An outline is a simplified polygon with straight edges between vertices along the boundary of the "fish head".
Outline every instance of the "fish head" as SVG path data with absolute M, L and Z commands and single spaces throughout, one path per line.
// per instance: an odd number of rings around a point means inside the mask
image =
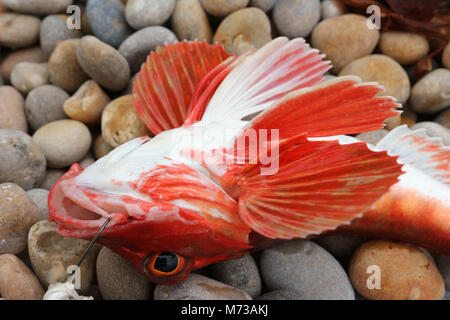
M 190 271 L 215 262 L 239 256 L 249 248 L 248 239 L 250 229 L 239 217 L 236 201 L 206 176 L 189 166 L 162 156 L 158 158 L 152 150 L 150 138 L 138 138 L 120 146 L 85 170 L 76 163 L 56 182 L 49 195 L 49 220 L 56 222 L 57 233 L 67 237 L 93 239 L 108 218 L 110 221 L 99 237 L 98 242 L 106 246 L 122 256 L 153 283 L 168 284 L 176 283 L 186 277 Z

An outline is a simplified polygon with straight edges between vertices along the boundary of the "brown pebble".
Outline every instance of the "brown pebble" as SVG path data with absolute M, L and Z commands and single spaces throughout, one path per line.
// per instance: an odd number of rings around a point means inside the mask
M 60 178 L 62 177 L 65 172 L 65 170 L 54 170 L 51 169 L 47 170 L 43 181 L 39 187 L 47 190 L 50 191 L 59 179 Z
M 8 13 L 0 13 L 0 44 L 6 47 L 14 49 L 28 47 L 35 44 L 38 41 L 40 25 L 41 22 L 39 18 L 32 16 L 6 12 Z
M 10 86 L 0 86 L 0 114 L 4 116 L 0 116 L 0 129 L 15 129 L 20 131 L 27 132 L 27 124 L 24 109 L 24 100 L 22 95 L 14 88 Z
M 201 41 L 204 40 L 211 43 L 212 39 L 212 31 L 206 14 L 199 0 L 178 0 L 176 3 L 172 18 L 172 29 L 179 40 L 197 40 Z
M 250 0 L 200 0 L 203 7 L 209 14 L 218 17 L 223 17 L 227 16 L 233 12 L 246 7 L 249 1 Z
M 21 62 L 32 62 L 37 63 L 46 62 L 47 58 L 39 46 L 29 48 L 15 51 L 14 51 L 7 55 L 4 59 L 0 65 L 0 72 L 1 76 L 5 79 L 9 79 L 11 73 L 16 65 Z
M 402 65 L 409 65 L 417 62 L 428 54 L 429 48 L 428 42 L 425 36 L 416 33 L 395 31 L 383 32 L 381 36 L 379 46 L 382 53 L 392 58 Z
M 95 158 L 98 159 L 99 159 L 106 155 L 115 148 L 110 145 L 103 139 L 102 135 L 100 135 L 95 139 L 93 149 Z

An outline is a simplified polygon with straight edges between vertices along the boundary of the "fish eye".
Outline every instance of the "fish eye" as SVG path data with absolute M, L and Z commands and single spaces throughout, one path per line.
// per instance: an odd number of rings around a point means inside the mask
M 178 274 L 184 270 L 186 265 L 186 259 L 183 257 L 175 253 L 166 251 L 167 252 L 162 252 L 154 253 L 147 258 L 146 265 L 146 271 L 152 275 L 158 277 L 167 277 L 174 276 Z

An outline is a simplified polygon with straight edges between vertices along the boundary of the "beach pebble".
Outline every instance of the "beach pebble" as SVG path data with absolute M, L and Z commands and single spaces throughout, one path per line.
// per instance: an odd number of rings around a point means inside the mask
M 448 69 L 450 69 L 450 41 L 446 46 L 442 54 L 442 62 L 444 66 Z
M 64 102 L 63 108 L 66 115 L 70 117 L 71 119 L 80 121 L 90 126 L 100 124 L 101 117 L 103 110 L 110 101 L 108 96 L 94 80 L 89 80 L 83 84 L 74 95 Z
M 28 250 L 33 269 L 40 280 L 45 286 L 58 282 L 64 282 L 70 274 L 67 273 L 67 268 L 72 265 L 76 265 L 90 242 L 86 240 L 73 238 L 63 237 L 56 232 L 56 223 L 48 221 L 39 221 L 31 227 L 28 236 Z M 95 245 L 88 253 L 80 267 L 81 281 L 81 291 L 87 291 L 95 275 L 95 268 L 96 258 L 101 246 Z
M 230 260 L 223 261 L 212 265 L 211 269 L 213 277 L 216 280 L 246 292 L 253 297 L 260 295 L 261 291 L 261 280 L 257 266 L 253 258 L 250 254 L 247 254 L 242 257 Z
M 357 135 L 356 138 L 367 143 L 372 145 L 376 145 L 383 137 L 389 133 L 390 132 L 385 129 L 378 129 L 380 130 L 376 130 L 362 133 Z
M 102 135 L 100 135 L 95 139 L 94 143 L 93 148 L 94 155 L 96 159 L 99 159 L 106 155 L 115 148 L 110 145 L 103 139 Z
M 57 181 L 64 175 L 65 171 L 66 170 L 56 170 L 50 169 L 46 171 L 44 179 L 39 187 L 50 191 Z
M 272 247 L 263 251 L 260 258 L 260 269 L 264 282 L 269 290 L 275 290 L 286 289 L 298 291 L 302 295 L 303 299 L 310 300 L 354 300 L 355 298 L 353 289 L 347 276 L 344 270 L 334 257 L 324 249 L 313 242 L 304 240 L 293 240 Z
M 118 50 L 123 57 L 127 60 L 131 70 L 131 74 L 134 74 L 140 70 L 141 66 L 146 60 L 151 51 L 155 50 L 157 46 L 162 46 L 165 44 L 177 43 L 177 38 L 173 32 L 165 27 L 155 26 L 151 26 L 140 30 L 128 37 L 121 45 Z
M 214 36 L 214 41 L 224 46 L 225 50 L 229 53 L 239 55 L 243 53 L 255 51 L 271 40 L 271 27 L 270 22 L 266 14 L 261 9 L 255 8 L 246 8 L 237 11 L 231 14 L 224 19 L 219 26 Z
M 276 291 L 271 291 L 264 294 L 256 298 L 256 300 L 304 300 L 302 294 L 296 291 L 292 290 L 274 290 Z
M 442 112 L 436 117 L 435 121 L 448 129 L 450 129 L 450 108 L 448 108 Z
M 12 182 L 17 184 L 26 190 L 32 189 L 38 187 L 43 180 L 45 175 L 46 161 L 44 155 L 40 150 L 37 144 L 33 141 L 29 135 L 21 131 L 10 129 L 0 129 L 0 183 L 5 182 Z
M 42 22 L 40 29 L 40 44 L 43 51 L 49 58 L 59 42 L 62 41 L 74 38 L 81 38 L 82 34 L 79 30 L 75 29 L 69 29 L 67 26 L 67 16 L 63 15 L 50 15 L 45 18 Z
M 10 300 L 40 300 L 43 298 L 44 292 L 40 282 L 30 269 L 18 258 L 14 255 L 10 254 L 0 255 L 0 294 L 3 299 Z
M 417 62 L 428 54 L 429 49 L 429 45 L 426 37 L 420 34 L 397 31 L 389 31 L 381 34 L 379 46 L 382 53 L 392 58 L 402 65 L 409 65 Z
M 433 137 L 438 137 L 442 138 L 442 141 L 444 145 L 450 146 L 450 130 L 437 123 L 429 121 L 423 121 L 425 122 L 420 122 L 412 126 L 411 129 L 414 130 L 418 129 L 423 128 L 425 129 L 428 136 Z
M 157 285 L 154 292 L 154 299 L 157 300 L 252 300 L 252 298 L 245 292 L 199 274 L 192 273 L 182 281 L 174 285 L 169 286 Z
M 39 32 L 41 21 L 36 17 L 8 12 L 6 13 L 0 13 L 0 45 L 14 49 L 27 47 L 36 43 L 39 38 Z
M 273 7 L 277 1 L 278 0 L 250 0 L 250 6 L 252 7 L 256 7 L 266 12 L 270 11 Z
M 360 238 L 346 235 L 326 235 L 319 238 L 315 239 L 315 242 L 330 253 L 337 259 L 341 261 L 347 262 L 351 257 L 354 252 L 361 244 L 365 242 L 365 239 Z
M 28 94 L 32 90 L 37 87 L 41 86 L 48 83 L 48 63 L 41 63 L 21 62 L 15 66 L 10 76 L 10 80 L 13 86 L 17 89 L 24 94 Z
M 347 10 L 344 4 L 338 0 L 323 0 L 321 3 L 321 11 L 322 19 L 327 19 L 336 17 L 342 15 L 347 12 Z
M 24 109 L 24 100 L 21 94 L 14 88 L 10 86 L 0 86 L 0 114 L 2 115 L 0 118 L 0 129 L 14 129 L 22 131 L 27 133 L 27 124 Z
M 348 63 L 358 58 L 368 55 L 373 51 L 377 44 L 379 39 L 379 31 L 376 29 L 369 29 L 366 24 L 367 18 L 364 16 L 353 14 L 346 14 L 333 18 L 327 19 L 321 22 L 314 28 L 311 39 L 312 46 L 316 48 L 326 55 L 332 62 L 334 72 L 338 72 Z
M 439 256 L 438 262 L 438 266 L 441 274 L 444 280 L 445 284 L 447 290 L 450 290 L 450 256 L 448 256 L 443 254 Z
M 6 8 L 0 1 L 0 13 L 7 12 L 8 10 L 7 6 Z
M 249 1 L 250 0 L 200 0 L 202 5 L 206 12 L 213 16 L 220 17 L 224 17 L 228 15 L 233 12 L 246 7 Z
M 84 170 L 96 161 L 92 154 L 88 153 L 82 160 L 80 160 L 79 164 Z
M 39 220 L 48 220 L 49 213 L 48 202 L 49 191 L 45 189 L 37 188 L 36 189 L 32 189 L 27 191 L 28 196 L 32 199 L 37 206 L 39 211 Z
M 148 300 L 151 296 L 151 292 L 152 286 L 142 274 L 135 270 L 131 264 L 122 257 L 106 247 L 103 247 L 98 256 L 96 264 L 96 270 L 98 283 L 103 299 L 108 300 Z
M 278 31 L 283 35 L 292 38 L 308 36 L 319 21 L 321 14 L 321 5 L 319 0 L 284 0 L 280 1 L 277 1 L 273 10 L 273 19 Z
M 191 41 L 195 40 L 202 41 L 204 40 L 211 43 L 212 39 L 212 30 L 206 14 L 199 0 L 180 0 L 176 2 L 171 21 L 172 29 L 176 36 L 180 40 L 187 40 Z
M 130 69 L 127 60 L 115 49 L 107 44 L 92 36 L 84 36 L 81 40 L 77 50 L 77 54 L 78 62 L 86 73 L 94 80 L 108 90 L 115 91 L 121 91 L 127 86 L 130 79 Z
M 106 106 L 103 112 L 101 121 L 102 133 L 103 139 L 109 144 L 114 147 L 116 147 L 132 139 L 143 136 L 148 135 L 149 133 L 145 125 L 139 117 L 135 109 L 133 102 L 133 95 L 127 95 L 114 100 Z
M 405 70 L 394 60 L 388 56 L 377 54 L 367 56 L 357 59 L 348 64 L 339 72 L 339 76 L 352 75 L 358 76 L 365 82 L 376 82 L 385 87 L 385 92 L 378 93 L 379 95 L 395 97 L 400 103 L 404 103 L 408 100 L 410 93 L 410 84 L 408 76 Z
M 413 110 L 419 113 L 434 113 L 442 110 L 449 106 L 450 106 L 450 70 L 441 68 L 432 71 L 419 80 L 413 87 L 411 93 L 411 106 Z
M 167 21 L 172 14 L 175 6 L 175 0 L 128 0 L 126 4 L 125 14 L 127 22 L 131 26 L 135 29 L 141 29 L 150 26 L 162 25 Z
M 63 103 L 70 97 L 65 91 L 54 85 L 43 85 L 32 90 L 27 97 L 25 101 L 25 110 L 28 121 L 33 130 L 37 130 L 44 125 L 53 121 L 64 119 L 66 117 L 63 111 Z
M 31 14 L 38 15 L 46 15 L 56 13 L 61 13 L 66 11 L 67 7 L 71 5 L 73 0 L 2 0 L 2 3 L 7 7 L 14 11 Z
M 393 300 L 441 300 L 445 293 L 444 282 L 436 266 L 430 257 L 418 248 L 411 245 L 379 240 L 367 242 L 360 247 L 355 253 L 352 258 L 349 265 L 349 275 L 355 289 L 363 296 L 370 299 Z M 372 285 L 377 285 L 375 278 L 376 272 L 367 269 L 371 266 L 378 266 L 380 273 L 380 289 L 370 289 Z
M 417 121 L 418 116 L 417 115 L 416 113 L 409 109 L 404 109 L 402 114 L 401 115 L 401 124 L 405 124 L 409 127 L 413 126 Z
M 33 47 L 25 49 L 14 51 L 7 55 L 4 59 L 0 65 L 0 73 L 2 77 L 6 80 L 10 79 L 10 75 L 16 65 L 21 62 L 33 62 L 38 63 L 45 62 L 47 58 L 39 46 Z
M 0 186 L 0 254 L 6 253 L 17 254 L 26 249 L 27 243 L 27 235 L 30 228 L 33 224 L 39 220 L 39 210 L 37 206 L 24 190 L 19 186 L 13 183 L 2 183 Z
M 90 149 L 92 140 L 89 129 L 81 122 L 74 120 L 58 120 L 47 124 L 38 129 L 33 135 L 33 139 L 40 148 L 46 157 L 48 166 L 52 168 L 63 168 L 71 165 L 82 159 Z
M 113 47 L 118 48 L 120 45 L 133 31 L 128 25 L 125 18 L 125 5 L 119 0 L 89 0 L 86 6 L 86 13 L 89 26 L 93 34 L 102 41 Z

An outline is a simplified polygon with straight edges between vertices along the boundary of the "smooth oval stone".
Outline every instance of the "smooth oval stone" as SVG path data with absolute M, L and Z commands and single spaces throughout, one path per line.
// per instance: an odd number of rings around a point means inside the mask
M 380 129 L 378 130 L 371 131 L 369 132 L 365 132 L 357 135 L 356 138 L 372 145 L 376 145 L 383 137 L 389 133 L 386 129 Z
M 424 121 L 426 122 L 420 122 L 412 126 L 411 129 L 414 130 L 422 128 L 425 128 L 427 135 L 431 137 L 437 137 L 441 138 L 444 145 L 450 146 L 450 130 L 437 123 L 429 121 Z
M 337 259 L 341 261 L 346 262 L 350 259 L 355 250 L 363 243 L 367 240 L 363 239 L 346 235 L 326 235 L 319 238 L 315 239 L 315 242 L 330 253 Z
M 30 92 L 25 101 L 25 110 L 28 121 L 33 130 L 37 130 L 44 125 L 53 121 L 64 119 L 66 117 L 63 111 L 63 104 L 70 96 L 63 90 L 56 86 L 50 85 L 44 85 L 34 89 Z
M 396 31 L 389 31 L 381 34 L 379 46 L 382 53 L 392 58 L 402 65 L 409 65 L 417 62 L 428 54 L 429 50 L 429 45 L 426 37 L 420 34 Z
M 141 29 L 146 27 L 151 26 L 161 25 L 165 23 L 172 14 L 175 6 L 175 0 L 128 0 L 126 4 L 126 8 L 125 13 L 126 19 L 129 25 L 136 29 Z
M 202 41 L 204 40 L 211 44 L 212 39 L 212 30 L 206 14 L 199 0 L 177 0 L 172 17 L 172 29 L 179 40 L 187 40 L 191 41 L 195 40 Z
M 39 37 L 40 21 L 38 18 L 31 16 L 6 12 L 8 13 L 0 13 L 0 45 L 14 49 L 27 47 L 36 43 Z
M 92 154 L 88 153 L 82 160 L 80 160 L 79 164 L 84 170 L 96 161 Z
M 154 299 L 157 300 L 252 300 L 252 298 L 245 292 L 222 283 L 199 274 L 192 273 L 182 281 L 174 285 L 169 286 L 157 285 L 154 292 Z
M 442 112 L 436 117 L 435 121 L 448 129 L 450 129 L 450 108 L 448 108 Z
M 15 66 L 11 74 L 10 80 L 13 86 L 17 89 L 23 94 L 27 94 L 33 89 L 48 83 L 48 67 L 47 63 L 41 63 L 21 62 Z
M 212 265 L 211 269 L 214 279 L 221 282 L 246 292 L 253 297 L 260 295 L 261 291 L 261 280 L 257 266 L 253 258 L 250 254 L 247 254 L 242 257 L 217 263 Z
M 277 1 L 278 0 L 250 0 L 250 6 L 252 7 L 256 7 L 266 12 L 270 11 L 273 7 Z
M 140 30 L 133 34 L 124 41 L 119 48 L 120 54 L 127 60 L 131 70 L 131 74 L 134 74 L 139 71 L 142 65 L 146 60 L 151 51 L 155 50 L 158 47 L 167 44 L 172 44 L 178 42 L 177 38 L 173 32 L 165 27 L 155 26 L 151 26 Z
M 62 168 L 70 166 L 83 158 L 90 149 L 92 140 L 89 129 L 81 122 L 74 120 L 59 120 L 47 124 L 38 129 L 33 135 L 33 139 L 43 152 L 47 160 L 48 166 L 52 168 Z
M 447 290 L 450 290 L 450 256 L 448 256 L 443 254 L 439 256 L 438 265 L 440 272 L 444 280 L 445 285 Z
M 93 149 L 94 155 L 96 159 L 99 159 L 106 155 L 115 148 L 110 145 L 103 139 L 102 135 L 100 135 L 95 139 Z
M 321 14 L 321 5 L 319 0 L 285 0 L 281 1 L 277 1 L 273 10 L 273 19 L 278 31 L 283 35 L 290 38 L 301 37 L 305 37 L 309 35 L 313 29 L 315 25 L 319 22 Z
M 40 280 L 46 287 L 53 283 L 63 282 L 71 275 L 67 273 L 67 268 L 72 265 L 76 265 L 91 241 L 81 239 L 69 238 L 60 236 L 56 231 L 56 223 L 48 221 L 39 221 L 31 227 L 28 236 L 28 250 L 33 269 Z M 95 275 L 95 266 L 97 255 L 100 249 L 100 245 L 95 245 L 88 253 L 80 267 L 81 283 L 81 291 L 87 291 Z
M 321 3 L 321 11 L 322 19 L 327 19 L 336 17 L 342 15 L 347 12 L 347 10 L 344 4 L 338 0 L 323 0 Z
M 445 293 L 444 282 L 436 266 L 430 257 L 423 251 L 416 247 L 410 245 L 381 240 L 366 242 L 356 251 L 349 264 L 349 275 L 353 285 L 358 292 L 365 297 L 370 299 L 393 300 L 425 300 L 432 299 L 441 300 Z M 371 287 L 377 285 L 375 280 L 376 272 L 372 271 L 368 267 L 375 268 L 372 266 L 379 267 L 380 283 L 379 290 Z
M 42 22 L 40 30 L 40 44 L 43 51 L 49 58 L 59 42 L 62 41 L 74 38 L 81 38 L 82 34 L 79 30 L 75 29 L 69 29 L 67 26 L 67 16 L 63 15 L 50 15 L 45 18 Z
M 260 259 L 260 269 L 264 282 L 269 290 L 279 290 L 283 289 L 299 291 L 302 295 L 303 299 L 318 300 L 354 300 L 355 298 L 353 289 L 347 276 L 344 270 L 331 254 L 313 242 L 304 240 L 294 240 L 277 245 L 262 252 Z
M 301 293 L 298 292 L 293 290 L 274 290 L 276 291 L 271 291 L 264 294 L 256 298 L 256 300 L 304 300 Z
M 268 42 L 271 41 L 271 27 L 270 22 L 266 14 L 261 9 L 255 8 L 246 8 L 237 11 L 231 14 L 224 19 L 219 26 L 214 36 L 214 41 L 224 46 L 225 50 L 229 53 L 239 55 L 248 52 L 253 52 L 260 48 Z
M 0 86 L 0 114 L 2 115 L 0 118 L 0 129 L 14 129 L 22 131 L 27 133 L 27 124 L 24 109 L 24 100 L 21 94 L 14 88 L 10 86 Z
M 47 59 L 45 55 L 39 46 L 35 47 L 14 51 L 7 55 L 4 59 L 0 65 L 0 72 L 2 76 L 5 80 L 10 79 L 10 75 L 17 64 L 21 62 L 33 62 L 38 63 L 45 62 Z
M 0 129 L 0 183 L 5 182 L 14 182 L 26 190 L 37 188 L 42 181 L 45 175 L 46 159 L 36 143 L 31 138 L 29 135 L 21 131 L 10 129 Z
M 246 7 L 249 1 L 250 0 L 200 0 L 203 7 L 210 15 L 218 17 L 224 17 L 238 10 Z
M 65 171 L 66 170 L 54 170 L 50 169 L 46 171 L 44 179 L 39 187 L 50 191 L 57 181 L 64 175 Z
M 363 16 L 354 14 L 345 14 L 337 17 L 324 20 L 314 28 L 311 39 L 312 46 L 317 49 L 326 54 L 327 58 L 331 60 L 333 65 L 333 71 L 337 73 L 348 63 L 356 59 L 370 54 L 375 48 L 379 39 L 379 31 L 376 29 L 371 29 L 367 28 L 367 18 Z
M 130 263 L 120 256 L 106 247 L 103 247 L 100 252 L 97 259 L 96 266 L 97 278 L 100 291 L 104 300 L 148 300 L 151 296 L 151 292 L 152 286 L 143 275 L 137 272 Z
M 37 206 L 39 211 L 39 220 L 48 220 L 49 213 L 48 202 L 49 191 L 45 189 L 37 188 L 36 189 L 32 189 L 27 191 L 28 196 L 32 199 Z
M 71 5 L 73 0 L 2 0 L 2 4 L 14 11 L 31 14 L 38 15 L 46 15 L 56 13 L 66 12 L 67 7 Z
M 17 254 L 26 249 L 27 243 L 27 235 L 30 228 L 33 224 L 39 220 L 39 210 L 37 206 L 24 190 L 19 186 L 13 183 L 4 183 L 0 185 L 0 254 L 6 253 Z
M 442 62 L 444 66 L 448 69 L 450 69 L 450 41 L 446 46 L 442 54 Z
M 412 87 L 410 105 L 413 110 L 419 113 L 432 113 L 440 111 L 450 106 L 450 70 L 442 68 L 434 70 L 426 75 Z
M 9 254 L 0 255 L 0 294 L 3 299 L 10 300 L 40 300 L 43 298 L 44 292 L 42 287 L 37 278 L 33 273 L 20 259 L 13 255 Z
M 107 44 L 92 36 L 86 36 L 82 38 L 77 50 L 77 57 L 79 63 L 83 69 L 92 79 L 96 81 L 105 88 L 112 91 L 121 91 L 127 86 L 130 79 L 130 69 L 127 60 L 115 49 Z
M 113 47 L 118 48 L 120 45 L 133 31 L 128 25 L 125 19 L 125 8 L 123 3 L 119 0 L 91 0 L 87 2 L 86 13 L 89 26 L 93 34 L 102 41 Z

